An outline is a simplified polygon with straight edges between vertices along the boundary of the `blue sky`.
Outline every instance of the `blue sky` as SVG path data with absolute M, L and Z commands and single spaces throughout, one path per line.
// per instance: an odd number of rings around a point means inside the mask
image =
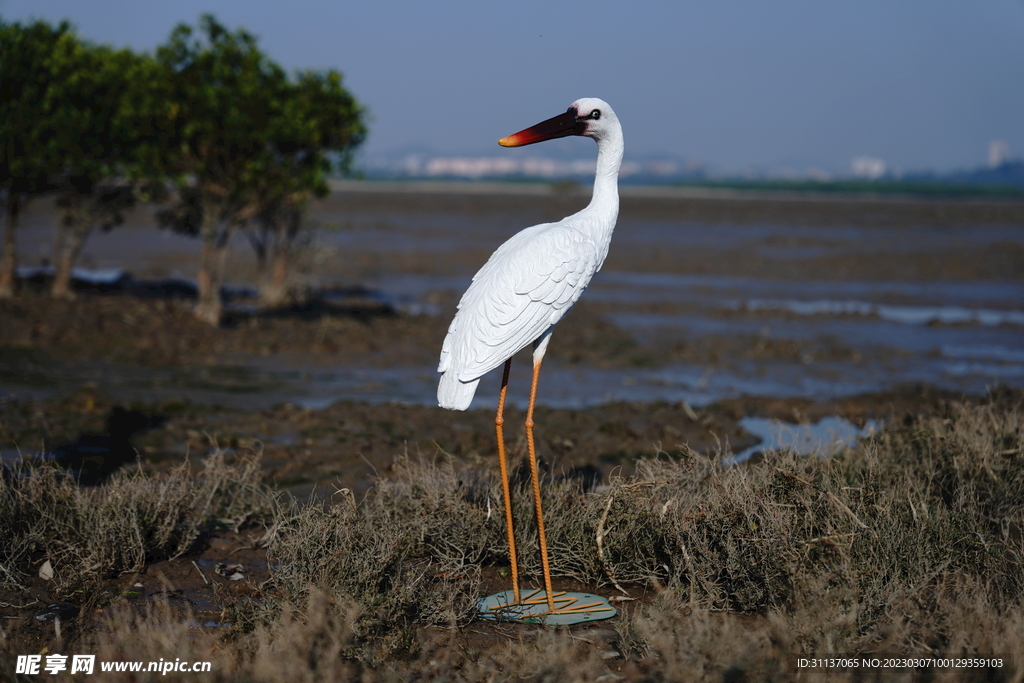
M 229 27 L 244 26 L 259 37 L 261 46 L 285 68 L 340 68 L 349 88 L 371 111 L 371 134 L 363 153 L 371 156 L 418 148 L 440 154 L 504 154 L 495 140 L 562 111 L 577 97 L 594 96 L 608 100 L 624 123 L 628 156 L 662 155 L 695 160 L 724 171 L 817 167 L 846 172 L 854 156 L 882 157 L 892 169 L 947 170 L 985 165 L 990 140 L 1005 140 L 1013 157 L 1024 158 L 1024 0 L 717 0 L 634 2 L 603 0 L 492 2 L 461 0 L 446 2 L 311 0 L 178 0 L 172 4 L 118 0 L 0 0 L 0 15 L 6 20 L 69 19 L 85 39 L 144 50 L 155 48 L 179 21 L 195 24 L 201 12 L 212 12 Z M 583 158 L 593 153 L 588 140 L 562 141 Z

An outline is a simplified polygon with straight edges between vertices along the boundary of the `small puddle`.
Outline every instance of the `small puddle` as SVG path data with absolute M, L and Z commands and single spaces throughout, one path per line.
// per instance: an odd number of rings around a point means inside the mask
M 790 450 L 799 455 L 817 455 L 821 457 L 829 457 L 845 449 L 855 446 L 858 439 L 868 437 L 881 429 L 881 422 L 874 420 L 868 420 L 862 429 L 843 418 L 833 416 L 824 418 L 816 423 L 796 425 L 775 419 L 755 417 L 744 417 L 738 423 L 748 432 L 761 438 L 761 442 L 733 456 L 726 464 L 733 464 L 745 461 L 756 453 L 777 450 Z

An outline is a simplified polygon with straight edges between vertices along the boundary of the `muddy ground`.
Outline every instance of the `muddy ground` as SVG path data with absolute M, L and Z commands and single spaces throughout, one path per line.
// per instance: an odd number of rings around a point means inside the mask
M 88 385 L 52 399 L 0 399 L 0 448 L 27 456 L 73 444 L 84 435 L 104 435 L 107 416 L 116 404 L 155 417 L 155 426 L 133 439 L 140 467 L 160 469 L 201 457 L 214 448 L 254 449 L 262 453 L 267 480 L 304 499 L 315 487 L 322 496 L 337 486 L 363 491 L 397 454 L 491 458 L 495 452 L 494 413 L 488 408 L 455 413 L 431 406 L 342 402 L 318 411 L 285 403 L 254 412 L 193 403 L 184 392 L 180 398 L 159 402 L 126 402 Z M 344 363 L 432 365 L 447 321 L 431 316 L 403 316 L 371 306 L 306 314 L 248 316 L 216 329 L 192 319 L 187 302 L 150 301 L 121 295 L 83 295 L 73 302 L 53 301 L 43 293 L 25 290 L 12 302 L 0 302 L 0 347 L 25 355 L 26 372 L 47 358 L 104 360 L 135 365 L 179 365 L 186 371 L 218 366 L 242 355 L 275 355 L 283 363 L 300 358 L 305 364 Z M 536 418 L 540 452 L 554 476 L 590 466 L 606 477 L 614 471 L 627 472 L 635 458 L 687 448 L 712 453 L 738 452 L 759 441 L 738 426 L 742 416 L 762 416 L 801 424 L 837 414 L 862 427 L 869 418 L 886 423 L 916 413 L 937 411 L 960 395 L 919 386 L 879 393 L 819 402 L 798 398 L 743 397 L 695 407 L 680 403 L 615 403 L 579 410 L 539 407 Z M 639 348 L 623 331 L 585 311 L 574 311 L 574 325 L 561 329 L 549 355 L 572 363 L 631 364 Z M 524 455 L 523 410 L 508 408 L 506 433 L 515 458 Z M 521 373 L 530 366 L 525 353 L 516 366 Z M 645 359 L 656 351 L 645 348 Z
M 1 380 L 29 386 L 38 369 L 54 362 L 101 361 L 123 367 L 173 367 L 188 375 L 230 368 L 258 356 L 283 366 L 433 367 L 457 298 L 451 291 L 431 295 L 438 315 L 406 315 L 357 287 L 359 280 L 383 271 L 404 274 L 474 271 L 505 231 L 570 213 L 586 200 L 587 188 L 575 186 L 434 186 L 340 183 L 332 195 L 312 207 L 309 219 L 322 229 L 365 232 L 371 237 L 311 254 L 305 267 L 353 286 L 348 297 L 256 314 L 236 306 L 215 329 L 191 317 L 192 299 L 173 292 L 136 295 L 83 285 L 75 301 L 55 301 L 45 294 L 45 282 L 23 282 L 14 300 L 0 302 L 0 351 L 9 357 Z M 813 196 L 624 188 L 618 240 L 604 268 L 649 272 L 740 274 L 764 278 L 898 280 L 1016 280 L 1024 270 L 1024 251 L 1017 243 L 964 244 L 946 237 L 964 226 L 1024 226 L 1024 203 L 1011 201 Z M 318 411 L 285 404 L 253 412 L 196 404 L 187 390 L 173 400 L 128 401 L 87 386 L 63 387 L 50 400 L 0 399 L 0 450 L 29 457 L 89 434 L 103 434 L 108 411 L 118 403 L 156 417 L 156 427 L 136 437 L 139 467 L 161 468 L 219 447 L 261 450 L 268 480 L 301 498 L 339 486 L 363 491 L 398 453 L 490 458 L 496 450 L 491 410 L 456 413 L 425 406 L 342 403 Z M 958 395 L 915 385 L 875 394 L 814 403 L 805 399 L 737 398 L 705 406 L 654 404 L 608 404 L 584 410 L 539 409 L 540 453 L 554 475 L 590 466 L 605 477 L 640 456 L 687 447 L 703 452 L 737 452 L 758 442 L 736 424 L 747 414 L 800 423 L 838 414 L 862 426 L 866 420 L 893 421 L 913 413 L 939 410 Z M 857 359 L 859 351 L 834 338 L 800 341 L 752 336 L 710 336 L 686 342 L 671 338 L 639 338 L 609 321 L 604 305 L 583 299 L 559 326 L 547 358 L 570 367 L 658 367 L 681 361 L 721 368 L 738 361 Z M 764 259 L 753 242 L 669 249 L 629 238 L 630 226 L 651 220 L 725 224 L 821 226 L 822 230 L 797 238 L 824 244 L 838 238 L 829 228 L 853 225 L 877 229 L 878 243 L 852 245 L 835 258 Z M 481 221 L 493 233 L 448 244 L 444 256 L 410 247 L 420 236 L 443 234 L 452 220 Z M 165 261 L 148 260 L 129 269 L 138 277 L 160 277 L 189 270 L 195 255 L 165 243 Z M 232 250 L 227 265 L 232 282 L 255 283 L 250 249 Z M 41 202 L 25 217 L 22 238 L 45 232 L 56 216 L 53 206 Z M 146 230 L 153 218 L 142 208 L 131 215 L 119 241 L 105 247 L 111 259 L 132 244 L 132 226 Z M 513 382 L 526 382 L 527 351 L 514 364 Z M 521 426 L 507 430 L 515 455 L 521 455 L 523 436 Z M 521 425 L 524 416 L 512 407 L 508 424 Z M 402 216 L 417 217 L 411 233 Z M 84 261 L 100 259 L 87 249 Z

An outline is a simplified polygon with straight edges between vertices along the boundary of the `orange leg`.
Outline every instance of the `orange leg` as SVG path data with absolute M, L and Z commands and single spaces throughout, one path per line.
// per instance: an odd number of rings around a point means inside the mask
M 515 604 L 520 603 L 520 591 L 518 583 L 518 567 L 515 543 L 507 459 L 503 431 L 504 418 L 503 412 L 512 359 L 508 359 L 505 364 L 495 421 L 503 491 L 505 515 L 509 548 L 510 561 L 513 595 Z
M 533 417 L 541 363 L 541 359 L 536 359 L 534 364 L 527 416 L 525 424 L 533 490 L 535 505 L 547 601 L 550 613 L 555 611 L 544 523 L 543 519 L 538 466 L 534 443 L 533 429 L 534 425 Z

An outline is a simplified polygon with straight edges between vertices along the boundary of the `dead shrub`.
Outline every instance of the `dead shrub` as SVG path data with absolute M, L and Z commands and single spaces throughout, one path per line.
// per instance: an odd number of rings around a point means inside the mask
M 280 498 L 260 483 L 255 457 L 242 460 L 238 465 L 228 465 L 219 451 L 206 460 L 202 474 L 193 475 L 185 464 L 161 476 L 150 477 L 138 472 L 119 473 L 103 486 L 83 489 L 63 471 L 49 466 L 15 469 L 10 477 L 0 478 L 0 539 L 0 586 L 21 589 L 27 576 L 39 570 L 28 562 L 51 561 L 57 594 L 84 590 L 98 578 L 140 570 L 146 563 L 161 558 L 177 557 L 189 549 L 204 527 L 229 522 L 232 527 L 244 521 L 268 520 L 280 515 Z

